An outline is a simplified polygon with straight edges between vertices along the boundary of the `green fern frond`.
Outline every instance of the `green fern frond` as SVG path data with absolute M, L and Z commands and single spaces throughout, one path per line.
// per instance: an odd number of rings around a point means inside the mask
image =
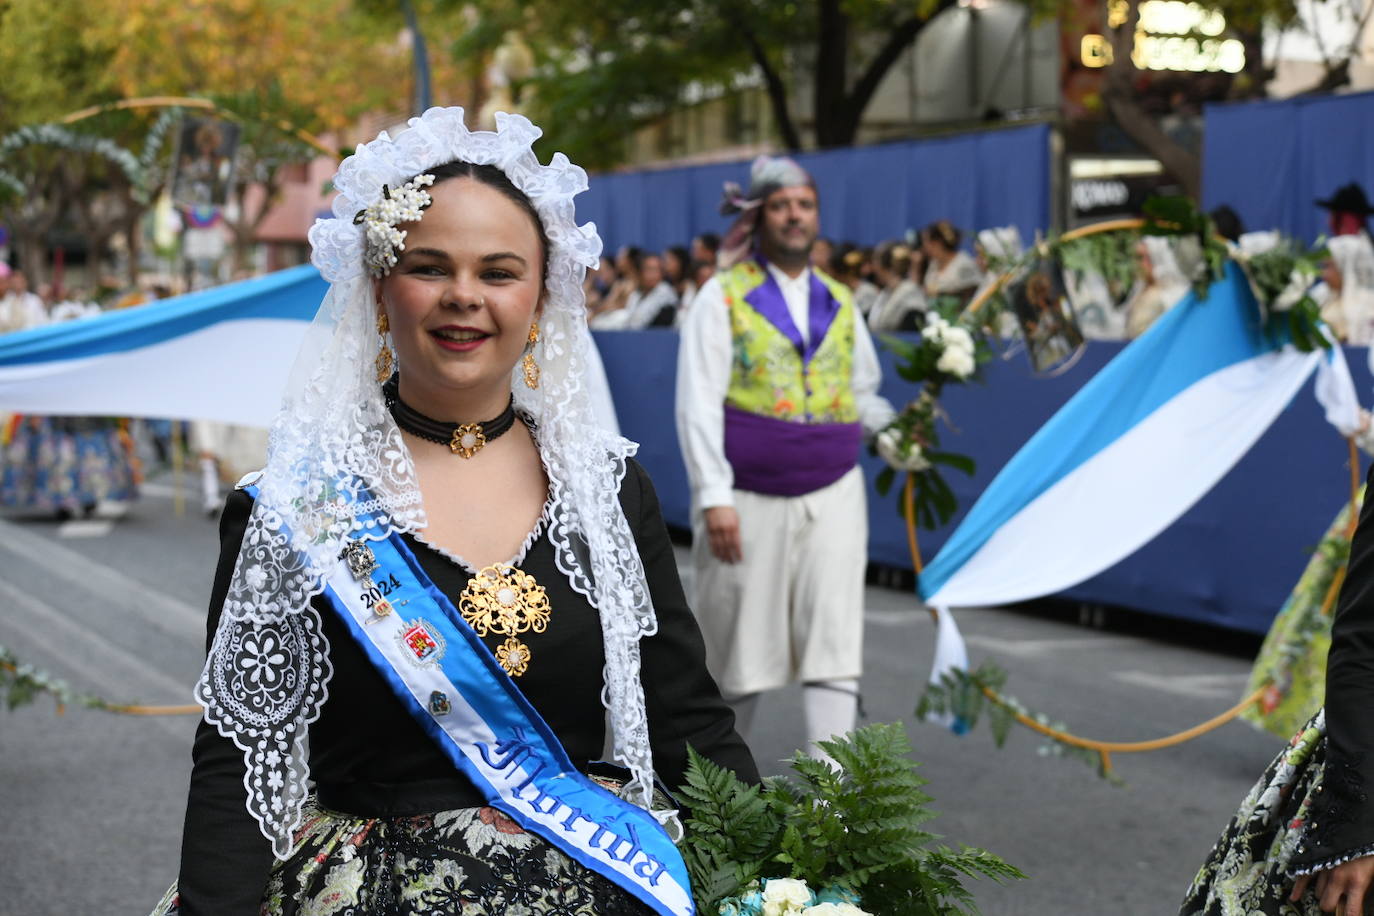
M 715 913 L 721 900 L 736 895 L 754 879 L 785 876 L 800 879 L 815 889 L 839 885 L 860 895 L 864 909 L 871 912 L 939 916 L 977 911 L 962 880 L 989 878 L 997 882 L 1025 876 L 1018 870 L 985 850 L 962 846 L 956 851 L 932 844 L 940 838 L 923 828 L 935 815 L 916 764 L 910 758 L 910 743 L 901 724 L 868 726 L 847 736 L 819 743 L 833 763 L 796 754 L 789 762 L 794 778 L 767 779 L 761 788 L 748 786 L 693 752 L 689 758 L 688 782 L 679 795 L 690 810 L 683 849 L 700 913 Z

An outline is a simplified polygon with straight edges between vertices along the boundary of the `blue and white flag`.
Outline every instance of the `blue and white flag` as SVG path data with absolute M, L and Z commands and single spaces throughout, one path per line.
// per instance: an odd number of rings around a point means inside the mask
M 260 427 L 269 427 L 278 409 L 294 359 L 328 286 L 314 267 L 307 265 L 140 306 L 0 336 L 0 412 L 60 415 L 165 417 L 220 421 Z
M 1358 422 L 1358 401 L 1340 348 L 1309 353 L 1272 341 L 1262 332 L 1259 308 L 1239 268 L 1230 263 L 1225 279 L 1213 284 L 1205 300 L 1189 294 L 1085 385 L 1001 470 L 919 579 L 920 594 L 933 607 L 995 606 L 1053 594 L 1083 582 L 1133 553 L 1177 520 L 1231 470 L 1274 421 L 1314 370 L 1322 367 L 1317 391 L 1332 424 L 1348 436 Z
M 0 412 L 74 416 L 118 416 L 206 420 L 268 428 L 276 415 L 299 349 L 329 286 L 313 266 L 307 265 L 101 315 L 0 335 Z M 616 412 L 596 346 L 587 351 L 584 382 L 598 419 L 607 431 L 620 435 Z

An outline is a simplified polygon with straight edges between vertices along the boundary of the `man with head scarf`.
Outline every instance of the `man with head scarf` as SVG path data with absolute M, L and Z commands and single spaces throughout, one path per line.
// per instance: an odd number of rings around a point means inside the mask
M 809 743 L 855 728 L 862 661 L 863 585 L 868 552 L 864 478 L 857 462 L 864 436 L 882 429 L 893 417 L 892 405 L 876 394 L 882 377 L 872 341 L 847 287 L 809 265 L 809 256 L 819 231 L 819 200 L 813 179 L 790 158 L 759 157 L 752 165 L 749 191 L 728 184 L 722 212 L 739 216 L 721 245 L 718 274 L 702 287 L 683 322 L 677 380 L 676 422 L 693 493 L 695 606 L 707 643 L 708 663 L 746 731 L 761 692 L 802 681 Z

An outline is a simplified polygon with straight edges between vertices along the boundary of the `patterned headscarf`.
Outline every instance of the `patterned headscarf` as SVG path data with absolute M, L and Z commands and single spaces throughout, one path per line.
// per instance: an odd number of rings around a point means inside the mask
M 811 175 L 791 158 L 760 156 L 751 164 L 750 183 L 747 193 L 736 182 L 725 183 L 720 212 L 724 215 L 739 215 L 721 243 L 717 259 L 720 270 L 728 269 L 748 256 L 752 248 L 762 204 L 767 197 L 776 191 L 788 187 L 807 186 L 815 188 L 815 182 Z

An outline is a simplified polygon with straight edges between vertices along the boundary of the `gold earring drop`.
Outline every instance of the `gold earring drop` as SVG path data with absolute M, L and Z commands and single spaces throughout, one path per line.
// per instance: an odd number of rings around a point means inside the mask
M 377 382 L 385 382 L 392 376 L 394 365 L 394 358 L 393 353 L 386 339 L 386 335 L 389 331 L 389 322 L 385 311 L 379 313 L 377 320 L 377 330 L 381 340 L 380 348 L 375 361 L 376 377 Z
M 532 322 L 527 339 L 527 348 L 522 363 L 525 384 L 531 389 L 538 389 L 540 380 L 540 368 L 535 360 L 531 351 L 539 339 L 539 329 L 537 324 Z

